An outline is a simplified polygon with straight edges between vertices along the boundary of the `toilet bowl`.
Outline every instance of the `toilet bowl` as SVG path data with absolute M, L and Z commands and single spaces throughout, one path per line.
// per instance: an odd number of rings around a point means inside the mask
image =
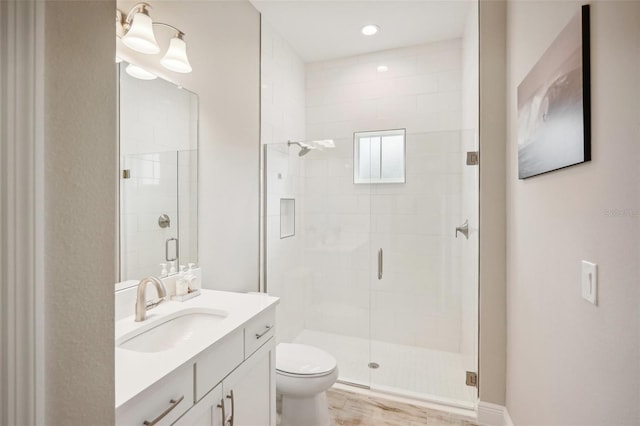
M 338 370 L 335 358 L 326 352 L 312 346 L 297 344 L 281 343 L 276 346 L 276 392 L 281 399 L 280 426 L 329 426 L 330 422 L 326 392 L 335 382 L 338 376 Z

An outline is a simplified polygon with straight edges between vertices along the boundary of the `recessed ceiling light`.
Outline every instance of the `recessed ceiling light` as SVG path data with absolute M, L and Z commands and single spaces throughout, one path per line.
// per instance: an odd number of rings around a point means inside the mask
M 377 67 L 377 71 L 381 73 L 383 72 L 387 72 L 388 71 L 388 67 L 385 65 L 381 65 Z
M 380 29 L 377 25 L 371 24 L 369 25 L 363 26 L 361 30 L 362 34 L 367 35 L 367 36 L 376 34 L 379 30 Z

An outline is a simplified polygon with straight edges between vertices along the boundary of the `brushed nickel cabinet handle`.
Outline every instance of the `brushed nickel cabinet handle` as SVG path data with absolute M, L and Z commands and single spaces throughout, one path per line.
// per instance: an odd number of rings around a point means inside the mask
M 381 247 L 378 252 L 378 279 L 381 280 L 383 276 L 383 250 Z
M 226 426 L 227 422 L 225 410 L 225 406 L 224 399 L 221 399 L 220 402 L 221 403 L 216 406 L 219 408 L 221 408 L 222 412 L 222 425 L 225 426 Z
M 265 330 L 261 333 L 256 333 L 255 335 L 256 339 L 259 339 L 269 332 L 270 330 L 273 326 L 269 325 L 267 325 Z
M 155 425 L 161 420 L 178 405 L 181 403 L 184 398 L 184 395 L 177 399 L 178 400 L 172 399 L 170 400 L 170 404 L 168 408 L 157 417 L 151 421 L 144 420 L 143 424 L 145 426 L 151 426 Z
M 230 426 L 234 426 L 235 414 L 235 408 L 234 393 L 232 389 L 230 392 L 230 393 L 231 394 L 226 397 L 231 400 L 231 411 L 230 422 Z
M 224 399 L 220 399 L 220 404 L 218 404 L 218 408 L 222 408 L 222 426 L 227 426 L 227 415 L 224 411 Z

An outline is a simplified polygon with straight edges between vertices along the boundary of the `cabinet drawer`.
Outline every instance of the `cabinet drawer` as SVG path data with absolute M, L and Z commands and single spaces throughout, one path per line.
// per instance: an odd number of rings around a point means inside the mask
M 119 408 L 116 413 L 116 424 L 120 426 L 142 426 L 145 421 L 152 422 L 156 419 L 160 418 L 154 425 L 170 425 L 193 405 L 193 364 L 188 364 L 178 369 L 151 386 Z
M 271 338 L 275 333 L 275 309 L 269 309 L 269 310 L 259 315 L 253 319 L 245 326 L 244 343 L 245 352 L 244 353 L 244 358 L 247 358 Z
M 198 401 L 221 381 L 227 375 L 244 360 L 243 343 L 243 334 L 242 330 L 238 330 L 225 338 L 213 347 L 198 357 L 196 361 L 195 376 L 195 401 Z

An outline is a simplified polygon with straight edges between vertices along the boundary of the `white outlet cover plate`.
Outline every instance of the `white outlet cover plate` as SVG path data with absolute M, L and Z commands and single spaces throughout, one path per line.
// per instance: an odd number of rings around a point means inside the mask
M 598 284 L 597 275 L 597 264 L 591 262 L 585 261 L 581 261 L 581 275 L 582 293 L 582 297 L 586 300 L 595 305 L 597 305 L 597 288 Z

